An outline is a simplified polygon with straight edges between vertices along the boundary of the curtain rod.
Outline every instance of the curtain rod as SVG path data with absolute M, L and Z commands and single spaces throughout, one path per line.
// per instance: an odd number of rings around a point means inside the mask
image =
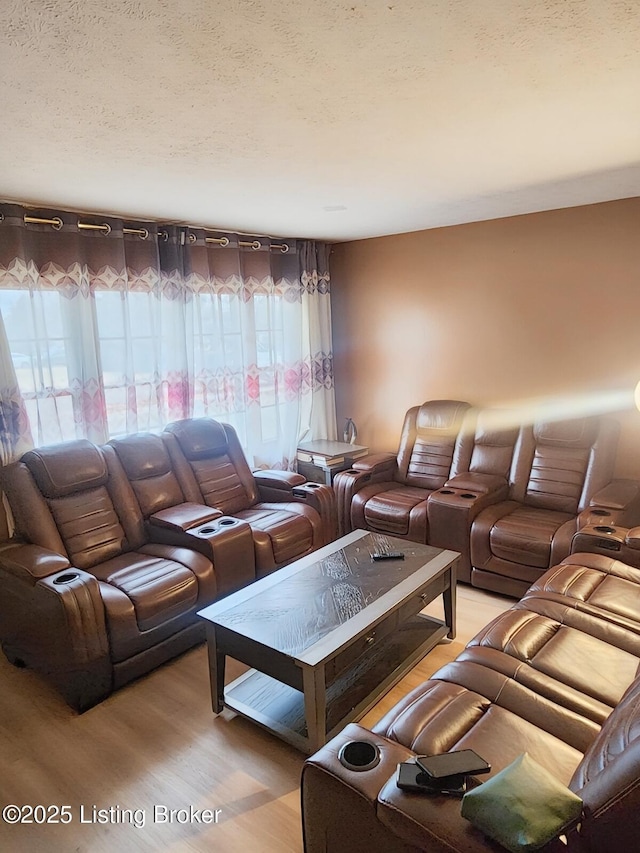
M 26 224 L 38 224 L 51 225 L 54 230 L 60 230 L 63 226 L 63 221 L 60 217 L 44 218 L 29 216 L 25 214 L 23 218 Z M 106 235 L 110 234 L 112 229 L 109 223 L 97 224 L 78 222 L 77 227 L 82 230 L 100 231 Z M 134 234 L 145 240 L 150 236 L 147 228 L 129 228 L 123 227 L 123 234 Z M 260 240 L 244 241 L 239 240 L 237 244 L 241 247 L 249 247 L 255 250 L 262 249 Z M 225 247 L 231 243 L 228 237 L 217 238 L 205 237 L 205 243 L 213 243 Z M 289 246 L 286 242 L 279 244 L 270 244 L 269 249 L 278 250 L 286 254 L 289 250 Z M 158 237 L 167 240 L 168 236 L 167 231 L 158 231 Z M 193 244 L 197 241 L 195 234 L 189 233 L 188 238 L 189 242 Z

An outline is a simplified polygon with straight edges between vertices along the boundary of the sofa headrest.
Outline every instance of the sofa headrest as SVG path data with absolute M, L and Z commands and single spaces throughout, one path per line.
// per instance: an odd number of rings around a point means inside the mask
M 24 454 L 21 460 L 29 469 L 43 495 L 48 498 L 62 497 L 80 491 L 91 489 L 105 484 L 109 478 L 105 459 L 99 448 L 87 440 L 83 439 L 33 449 Z
M 165 427 L 165 431 L 170 432 L 175 436 L 186 458 L 191 461 L 209 458 L 221 455 L 227 451 L 227 437 L 223 425 L 209 418 L 198 418 L 196 419 L 187 419 L 170 424 Z
M 518 436 L 519 425 L 506 426 L 508 420 L 514 420 L 507 411 L 493 410 L 479 412 L 476 423 L 475 438 L 475 443 L 487 446 L 498 447 L 514 446 Z
M 114 448 L 129 480 L 141 480 L 166 474 L 171 471 L 171 460 L 162 439 L 158 435 L 140 433 L 112 440 L 108 443 Z
M 445 400 L 433 400 L 422 404 L 417 412 L 416 425 L 418 431 L 439 430 L 455 435 L 459 431 L 464 415 L 469 408 L 469 404 L 461 401 Z
M 586 449 L 592 446 L 596 439 L 599 423 L 598 418 L 582 418 L 562 421 L 540 422 L 534 424 L 534 435 L 536 443 L 551 446 L 578 449 Z

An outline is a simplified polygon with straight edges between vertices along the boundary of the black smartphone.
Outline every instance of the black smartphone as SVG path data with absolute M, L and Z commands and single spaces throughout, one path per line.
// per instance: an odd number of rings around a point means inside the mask
M 416 756 L 416 763 L 432 780 L 436 780 L 451 776 L 484 774 L 490 772 L 491 767 L 488 762 L 471 749 L 466 749 L 429 756 Z
M 408 791 L 434 795 L 445 794 L 453 796 L 461 796 L 466 792 L 465 776 L 453 777 L 447 779 L 445 786 L 441 781 L 434 780 L 425 773 L 416 762 L 403 762 L 398 765 L 396 783 L 398 788 Z

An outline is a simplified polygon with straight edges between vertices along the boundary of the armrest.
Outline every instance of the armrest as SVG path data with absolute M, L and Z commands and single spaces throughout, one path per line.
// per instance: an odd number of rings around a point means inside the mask
M 374 476 L 382 475 L 387 476 L 392 476 L 397 466 L 397 456 L 392 453 L 380 453 L 369 455 L 363 459 L 355 461 L 352 465 L 352 469 L 359 472 L 368 473 Z
M 372 454 L 361 460 L 354 462 L 351 468 L 336 474 L 333 481 L 333 487 L 336 495 L 338 524 L 338 535 L 344 535 L 352 530 L 351 515 L 351 505 L 354 494 L 366 485 L 392 479 L 397 468 L 397 457 L 390 453 Z
M 334 489 L 330 485 L 306 482 L 292 490 L 292 500 L 304 503 L 314 508 L 318 513 L 322 521 L 324 536 L 324 545 L 337 539 L 337 507 Z
M 476 495 L 484 495 L 492 493 L 500 495 L 499 500 L 508 490 L 508 484 L 506 478 L 500 475 L 477 472 L 465 472 L 455 476 L 446 482 L 443 488 L 455 488 L 476 493 Z
M 584 510 L 585 514 L 599 509 L 609 512 L 612 522 L 622 526 L 632 527 L 640 523 L 640 482 L 628 479 L 619 479 L 611 482 L 592 496 L 588 509 Z
M 67 569 L 39 580 L 36 586 L 39 592 L 43 592 L 50 602 L 54 602 L 60 615 L 64 613 L 63 623 L 66 631 L 65 653 L 71 652 L 73 659 L 76 663 L 85 663 L 108 654 L 108 642 L 103 604 L 98 581 L 93 575 L 69 565 Z
M 629 548 L 633 550 L 640 550 L 640 527 L 635 527 L 630 529 L 626 532 L 625 541 L 625 545 Z
M 306 482 L 305 477 L 295 472 L 269 469 L 265 470 L 254 471 L 253 474 L 255 480 L 262 500 L 283 501 L 291 500 L 292 488 L 303 485 Z
M 303 764 L 301 790 L 304 848 L 307 853 L 323 853 L 330 850 L 353 850 L 379 853 L 398 849 L 397 839 L 382 826 L 376 818 L 376 802 L 379 790 L 395 772 L 398 763 L 414 756 L 413 752 L 398 743 L 351 723 Z M 340 760 L 341 749 L 349 743 L 359 741 L 373 744 L 379 750 L 380 760 L 376 766 L 362 772 L 345 767 Z M 356 839 L 363 839 L 360 843 L 349 843 Z
M 495 475 L 467 472 L 452 478 L 443 487 L 432 492 L 427 500 L 427 510 L 429 526 L 429 543 L 437 547 L 445 548 L 457 551 L 461 554 L 458 570 L 458 581 L 471 583 L 470 535 L 471 527 L 474 520 L 482 510 L 507 498 L 509 488 L 505 478 Z
M 186 502 L 165 509 L 151 515 L 148 520 L 150 525 L 177 531 L 185 531 L 220 517 L 224 514 L 218 509 L 201 504 Z
M 582 552 L 599 554 L 614 558 L 622 563 L 635 568 L 640 568 L 640 526 L 630 529 L 617 525 L 613 527 L 608 518 L 599 517 L 597 524 L 592 523 L 578 529 L 573 538 L 571 546 L 571 554 L 578 554 Z
M 69 565 L 66 559 L 36 546 L 20 545 L 2 552 L 0 562 L 3 571 L 1 608 L 2 646 L 7 658 L 16 662 L 21 661 L 31 668 L 42 673 L 53 682 L 73 708 L 81 712 L 100 701 L 111 691 L 113 670 L 109 656 L 109 642 L 105 619 L 105 610 L 98 581 L 93 575 Z M 57 564 L 63 569 L 39 578 L 31 572 L 34 555 L 40 572 Z
M 21 544 L 11 544 L 0 551 L 0 566 L 11 575 L 33 585 L 43 578 L 53 575 L 66 569 L 71 565 L 66 557 L 36 545 L 20 543 Z
M 69 704 L 80 712 L 90 708 L 108 695 L 112 689 L 113 670 L 109 655 L 109 642 L 106 625 L 105 610 L 98 582 L 94 576 L 70 566 L 67 571 L 41 579 L 35 587 L 40 589 L 39 598 L 43 600 L 42 608 L 37 608 L 47 620 L 46 628 L 38 632 L 45 644 L 36 666 L 52 679 Z

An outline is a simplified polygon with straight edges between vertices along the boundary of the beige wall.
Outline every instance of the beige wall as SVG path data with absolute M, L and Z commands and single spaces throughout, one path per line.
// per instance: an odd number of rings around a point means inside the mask
M 640 376 L 640 198 L 335 245 L 331 258 L 335 370 L 339 432 L 347 415 L 356 421 L 360 441 L 375 450 L 395 450 L 405 409 L 429 399 L 456 398 L 480 405 L 514 406 L 529 401 L 564 404 L 571 413 L 610 409 L 623 425 L 617 475 L 640 477 L 640 414 L 633 406 L 632 391 Z

